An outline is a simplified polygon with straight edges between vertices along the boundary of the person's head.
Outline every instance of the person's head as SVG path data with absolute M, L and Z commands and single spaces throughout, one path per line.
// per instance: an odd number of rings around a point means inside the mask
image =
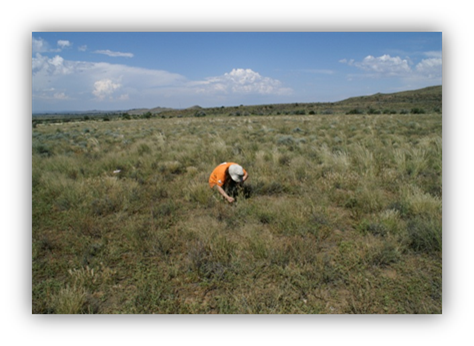
M 243 168 L 239 165 L 235 164 L 231 164 L 228 169 L 228 173 L 231 178 L 233 182 L 240 184 L 243 182 L 244 173 Z

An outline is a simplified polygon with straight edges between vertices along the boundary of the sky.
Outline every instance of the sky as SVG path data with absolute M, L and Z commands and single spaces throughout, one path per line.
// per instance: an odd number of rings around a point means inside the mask
M 395 92 L 442 84 L 442 32 L 32 32 L 32 113 L 55 111 L 120 110 L 161 107 L 185 108 L 197 105 L 207 107 L 304 102 L 333 102 L 356 96 Z

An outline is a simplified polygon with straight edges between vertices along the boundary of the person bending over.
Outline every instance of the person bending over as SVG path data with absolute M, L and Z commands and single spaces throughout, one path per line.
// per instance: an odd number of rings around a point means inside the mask
M 229 203 L 233 203 L 235 200 L 234 196 L 238 187 L 242 186 L 242 185 L 248 178 L 248 173 L 239 165 L 235 163 L 231 162 L 224 162 L 217 166 L 210 175 L 209 182 L 210 189 L 215 187 L 218 191 Z

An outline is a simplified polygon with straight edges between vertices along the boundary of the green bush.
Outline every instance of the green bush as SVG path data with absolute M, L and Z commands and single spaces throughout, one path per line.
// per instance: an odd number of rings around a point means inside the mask
M 421 108 L 412 108 L 411 110 L 411 114 L 425 114 L 425 110 Z
M 347 110 L 346 115 L 360 115 L 365 113 L 362 110 L 358 109 L 352 109 L 348 111 Z
M 378 248 L 370 254 L 370 260 L 374 265 L 383 267 L 391 264 L 396 263 L 401 259 L 401 254 L 398 248 L 393 244 L 389 242 L 384 242 L 382 246 Z
M 53 149 L 48 145 L 40 143 L 34 143 L 33 146 L 33 154 L 36 154 L 42 156 L 49 157 L 53 155 L 54 153 Z
M 381 114 L 383 113 L 379 110 L 375 110 L 377 109 L 370 108 L 367 113 L 368 114 L 372 114 L 370 115 L 377 114 Z
M 442 227 L 440 223 L 435 220 L 419 217 L 417 217 L 408 221 L 407 228 L 409 239 L 409 247 L 416 252 L 429 253 L 427 254 L 441 253 L 442 249 Z
M 204 111 L 200 110 L 198 112 L 197 110 L 194 114 L 194 117 L 205 117 L 206 115 L 206 113 Z M 240 116 L 240 113 L 239 114 Z

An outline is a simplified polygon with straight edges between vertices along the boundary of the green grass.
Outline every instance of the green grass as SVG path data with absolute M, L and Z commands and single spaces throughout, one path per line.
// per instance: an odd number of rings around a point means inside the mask
M 116 313 L 247 314 L 412 313 L 437 314 L 442 312 L 442 165 L 441 114 L 390 114 L 336 115 L 219 117 L 124 120 L 36 126 L 33 130 L 32 184 L 33 220 L 32 236 L 33 246 L 33 313 Z M 237 161 L 249 172 L 250 178 L 235 205 L 229 205 L 207 186 L 208 177 L 213 168 L 222 161 Z

